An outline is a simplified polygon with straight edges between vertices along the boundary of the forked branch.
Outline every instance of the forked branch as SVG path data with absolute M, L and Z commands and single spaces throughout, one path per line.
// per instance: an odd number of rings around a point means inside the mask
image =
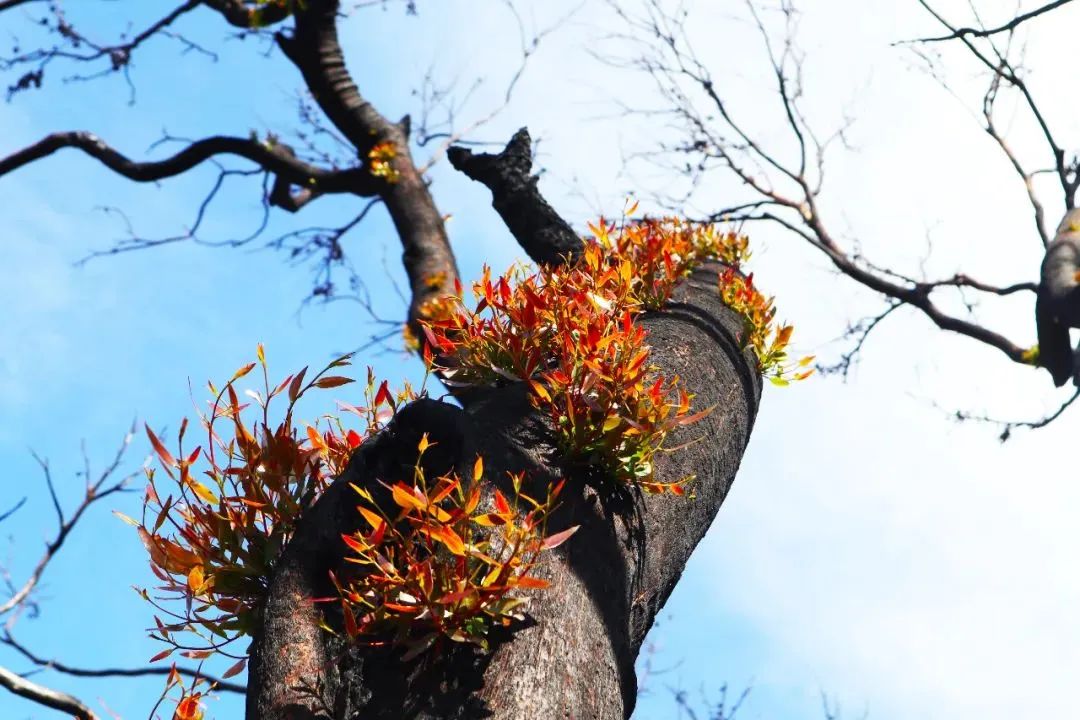
M 666 102 L 680 140 L 662 146 L 649 160 L 672 159 L 690 169 L 692 184 L 714 169 L 729 172 L 749 191 L 749 201 L 710 214 L 710 221 L 769 222 L 777 224 L 822 252 L 839 272 L 898 304 L 918 310 L 940 328 L 969 337 L 996 349 L 1015 362 L 1025 362 L 1025 348 L 981 324 L 947 312 L 934 296 L 938 290 L 960 288 L 1000 296 L 1034 289 L 1034 284 L 1025 281 L 1001 288 L 960 273 L 941 281 L 922 280 L 881 266 L 837 241 L 819 205 L 827 152 L 834 141 L 843 139 L 843 129 L 824 137 L 815 131 L 802 112 L 802 55 L 796 45 L 797 13 L 789 1 L 779 7 L 785 30 L 782 42 L 775 42 L 763 16 L 751 1 L 746 4 L 751 22 L 761 39 L 792 153 L 792 157 L 759 139 L 740 119 L 720 81 L 715 78 L 688 39 L 684 16 L 673 14 L 657 0 L 644 0 L 644 14 L 636 17 L 613 3 L 614 10 L 632 31 L 619 37 L 634 44 L 641 51 L 633 56 L 608 59 L 615 64 L 640 70 L 652 77 Z
M 192 143 L 170 157 L 159 161 L 137 162 L 122 154 L 92 133 L 80 131 L 54 133 L 0 160 L 0 177 L 65 148 L 76 149 L 94 158 L 116 173 L 136 182 L 151 182 L 177 176 L 217 156 L 230 155 L 247 159 L 290 186 L 298 186 L 307 193 L 350 193 L 362 196 L 377 194 L 381 182 L 363 167 L 338 170 L 320 168 L 300 160 L 286 145 L 228 136 L 213 136 Z M 285 208 L 287 200 L 278 190 L 278 203 Z

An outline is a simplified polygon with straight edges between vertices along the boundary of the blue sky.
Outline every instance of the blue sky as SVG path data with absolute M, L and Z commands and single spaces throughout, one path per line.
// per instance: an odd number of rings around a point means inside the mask
M 1028 417 L 1058 402 L 1047 376 L 1010 365 L 989 349 L 935 332 L 919 317 L 903 313 L 870 342 L 851 382 L 818 379 L 781 392 L 767 387 L 757 425 L 734 489 L 664 612 L 654 664 L 674 669 L 650 679 L 635 719 L 673 718 L 668 688 L 753 687 L 744 718 L 818 718 L 821 691 L 838 700 L 849 718 L 868 710 L 872 718 L 1069 716 L 1075 709 L 1071 686 L 1080 670 L 1080 579 L 1076 567 L 1080 489 L 1070 475 L 1075 417 L 999 446 L 992 428 L 952 423 L 943 409 L 984 409 L 1009 417 Z M 147 235 L 169 235 L 184 227 L 215 175 L 206 169 L 157 185 L 133 186 L 72 152 L 0 179 L 7 231 L 0 264 L 0 454 L 5 470 L 0 509 L 27 495 L 27 506 L 2 525 L 5 564 L 23 578 L 53 528 L 48 498 L 29 448 L 50 459 L 62 498 L 73 503 L 80 488 L 80 441 L 100 468 L 135 417 L 171 429 L 192 410 L 188 386 L 226 377 L 264 342 L 272 369 L 282 375 L 360 345 L 373 330 L 353 303 L 298 308 L 310 288 L 310 273 L 269 250 L 208 248 L 187 243 L 72 265 L 123 235 L 123 226 L 97 206 L 120 206 Z M 1034 278 L 1040 257 L 1020 188 L 960 104 L 937 89 L 891 41 L 926 33 L 926 18 L 904 3 L 821 0 L 806 8 L 802 35 L 809 58 L 809 112 L 827 126 L 847 111 L 857 117 L 850 152 L 836 154 L 823 203 L 845 241 L 859 238 L 868 254 L 911 268 L 933 238 L 932 274 L 963 268 L 992 282 Z M 46 87 L 0 107 L 1 154 L 54 130 L 85 128 L 138 157 L 164 132 L 184 137 L 289 130 L 295 115 L 296 73 L 250 41 L 223 43 L 216 64 L 161 40 L 135 57 L 136 104 L 120 78 L 73 85 L 52 74 Z M 647 123 L 612 119 L 614 98 L 649 106 L 651 87 L 640 77 L 600 66 L 587 51 L 605 48 L 611 27 L 601 3 L 588 3 L 570 24 L 540 47 L 507 110 L 477 136 L 501 141 L 525 123 L 541 141 L 544 192 L 575 223 L 620 209 L 626 193 L 655 187 L 658 178 L 639 166 L 624 170 L 620 157 L 655 140 L 660 131 Z M 365 94 L 390 118 L 417 110 L 413 90 L 431 65 L 442 80 L 486 78 L 462 114 L 462 122 L 487 114 L 512 71 L 517 41 L 512 20 L 499 3 L 421 2 L 419 18 L 408 18 L 398 9 L 364 11 L 343 26 L 349 64 Z M 17 635 L 39 653 L 84 666 L 140 666 L 160 648 L 143 633 L 152 615 L 129 587 L 153 583 L 132 530 L 100 507 L 76 531 L 45 577 L 40 619 L 20 619 Z M 798 349 L 828 355 L 846 323 L 878 308 L 871 296 L 837 280 L 816 256 L 770 228 L 754 232 L 756 276 L 796 327 Z M 690 2 L 704 54 L 741 100 L 739 111 L 767 139 L 779 137 L 756 46 L 738 17 L 739 2 Z M 504 268 L 519 254 L 480 188 L 438 165 L 432 190 L 449 226 L 464 278 L 476 277 L 482 263 Z M 397 242 L 383 216 L 375 215 L 348 238 L 346 248 L 390 318 L 404 314 L 383 276 L 382 259 L 400 279 Z M 157 681 L 86 681 L 46 672 L 38 678 L 128 718 L 145 717 L 161 684 Z M 1068 79 L 1053 61 L 1063 21 L 1034 34 L 1028 59 L 1064 139 L 1079 137 L 1077 100 L 1054 90 Z M 234 238 L 257 222 L 258 187 L 238 182 L 207 220 L 206 239 Z M 119 27 L 135 12 L 156 16 L 170 3 L 80 5 L 85 32 Z M 981 317 L 1021 342 L 1034 342 L 1029 302 L 987 307 Z M 272 230 L 345 220 L 355 206 L 330 198 L 295 218 L 276 213 Z M 417 376 L 419 365 L 402 354 L 361 357 L 390 380 Z M 181 26 L 211 45 L 228 32 L 206 11 Z M 49 718 L 50 712 L 3 694 L 2 717 Z M 721 182 L 705 187 L 702 202 L 720 205 L 738 189 Z M 973 90 L 974 69 L 957 56 L 953 65 L 960 90 Z M 209 707 L 214 718 L 237 716 L 236 701 L 224 697 Z M 541 25 L 574 4 L 560 2 L 536 11 Z M 149 448 L 138 434 L 128 468 L 137 469 Z M 111 506 L 137 515 L 139 498 L 131 495 Z M 1018 148 L 1033 147 L 1027 127 L 1014 127 Z M 26 669 L 1 648 L 0 665 Z

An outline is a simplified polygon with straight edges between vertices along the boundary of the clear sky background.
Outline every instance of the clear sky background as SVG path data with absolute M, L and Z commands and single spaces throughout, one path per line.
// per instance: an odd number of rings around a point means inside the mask
M 821 692 L 840 703 L 847 718 L 996 718 L 1077 716 L 1074 683 L 1080 672 L 1079 486 L 1075 478 L 1076 414 L 1000 445 L 993 426 L 953 423 L 949 410 L 985 411 L 1010 419 L 1036 417 L 1065 398 L 1044 373 L 1013 365 L 996 351 L 937 331 L 919 314 L 900 311 L 872 336 L 850 381 L 817 378 L 790 389 L 766 388 L 758 421 L 734 488 L 653 632 L 654 664 L 669 671 L 648 677 L 635 719 L 674 718 L 669 689 L 753 688 L 740 718 L 820 718 Z M 170 235 L 185 227 L 215 174 L 208 168 L 156 185 L 138 186 L 114 177 L 96 163 L 69 151 L 0 180 L 5 237 L 0 246 L 0 510 L 27 495 L 27 505 L 0 527 L 7 549 L 0 555 L 16 580 L 24 578 L 54 528 L 48 497 L 29 448 L 50 459 L 63 500 L 76 502 L 83 440 L 94 467 L 102 467 L 134 417 L 174 429 L 207 379 L 224 380 L 264 342 L 272 370 L 281 375 L 355 348 L 375 330 L 351 302 L 298 309 L 311 287 L 310 269 L 269 250 L 211 248 L 184 243 L 73 266 L 75 261 L 123 236 L 123 225 L 95 207 L 120 206 L 145 235 Z M 1041 250 L 1019 182 L 971 117 L 980 86 L 976 68 L 962 53 L 946 51 L 946 64 L 964 103 L 941 91 L 897 40 L 935 33 L 933 22 L 913 1 L 814 0 L 805 4 L 800 40 L 806 52 L 808 117 L 825 130 L 852 115 L 851 147 L 832 156 L 822 210 L 845 243 L 860 241 L 868 257 L 916 272 L 931 239 L 930 276 L 962 271 L 1001 284 L 1036 279 Z M 0 155 L 56 129 L 89 129 L 137 158 L 166 131 L 179 137 L 290 130 L 299 82 L 295 70 L 251 40 L 219 42 L 229 31 L 207 10 L 177 26 L 221 52 L 216 64 L 160 38 L 134 57 L 135 105 L 122 78 L 64 85 L 59 68 L 44 88 L 0 107 Z M 524 124 L 540 139 L 544 192 L 574 224 L 620 209 L 628 192 L 643 195 L 672 180 L 621 159 L 663 137 L 655 121 L 619 119 L 615 100 L 645 109 L 655 102 L 648 79 L 599 64 L 589 51 L 619 51 L 604 3 L 592 0 L 532 58 L 510 106 L 476 137 L 502 141 Z M 348 61 L 364 93 L 390 118 L 418 110 L 415 89 L 430 66 L 440 80 L 486 78 L 460 116 L 464 124 L 493 108 L 516 64 L 517 38 L 512 17 L 495 1 L 421 0 L 416 18 L 395 7 L 360 12 L 342 26 Z M 75 531 L 40 588 L 41 617 L 20 619 L 17 636 L 41 654 L 88 667 L 141 665 L 161 648 L 144 636 L 152 612 L 129 588 L 154 582 L 134 532 L 100 507 Z M 755 276 L 795 326 L 798 349 L 832 359 L 847 346 L 834 341 L 848 323 L 880 309 L 881 301 L 836 274 L 793 238 L 765 227 L 753 230 Z M 695 40 L 743 121 L 766 140 L 783 142 L 761 50 L 736 0 L 688 1 Z M 449 227 L 464 279 L 476 277 L 483 262 L 501 270 L 520 255 L 481 188 L 441 165 L 433 171 L 436 203 L 453 217 Z M 1080 147 L 1080 102 L 1066 53 L 1079 14 L 1070 6 L 1030 28 L 1030 82 L 1066 148 Z M 383 259 L 400 282 L 397 241 L 381 213 L 349 235 L 345 247 L 389 318 L 405 312 L 383 275 Z M 35 677 L 125 718 L 145 718 L 160 688 L 159 679 L 88 681 L 45 672 Z M 161 15 L 171 2 L 71 2 L 71 19 L 98 36 Z M 221 241 L 246 234 L 258 221 L 259 189 L 238 181 L 207 218 L 204 238 Z M 980 307 L 978 318 L 1022 344 L 1034 343 L 1032 297 Z M 275 212 L 272 231 L 345 220 L 356 205 L 327 198 L 294 218 Z M 418 376 L 420 364 L 400 353 L 360 357 L 391 381 Z M 701 208 L 728 205 L 739 189 L 720 177 L 697 196 Z M 50 718 L 56 713 L 0 694 L 2 718 Z M 0 16 L 0 38 L 23 34 L 32 7 Z M 1017 116 L 1011 138 L 1040 164 L 1031 129 Z M 574 4 L 528 2 L 542 26 Z M 238 717 L 241 705 L 226 696 L 209 707 L 213 718 Z M 127 467 L 137 469 L 148 449 L 138 434 Z M 110 505 L 137 516 L 139 500 L 133 494 Z M 29 666 L 0 647 L 0 664 L 21 671 Z M 1006 3 L 985 2 L 988 23 L 998 18 Z M 940 6 L 962 18 L 966 3 L 955 0 Z M 1047 194 L 1051 226 L 1063 209 Z

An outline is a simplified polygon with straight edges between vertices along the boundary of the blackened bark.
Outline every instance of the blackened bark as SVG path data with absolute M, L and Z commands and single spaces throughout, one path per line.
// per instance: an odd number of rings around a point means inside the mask
M 458 147 L 450 148 L 447 156 L 453 167 L 489 188 L 493 197 L 492 204 L 516 239 L 532 260 L 544 264 L 559 264 L 568 258 L 575 259 L 582 249 L 582 240 L 540 194 L 538 188 L 538 177 L 532 174 L 531 140 L 526 127 L 516 132 L 503 151 L 497 154 L 473 154 L 470 150 Z
M 136 162 L 119 152 L 92 133 L 82 131 L 55 132 L 30 145 L 0 160 L 0 177 L 66 148 L 76 149 L 96 159 L 115 173 L 137 182 L 152 182 L 176 176 L 220 155 L 234 155 L 254 162 L 288 186 L 316 187 L 323 193 L 350 193 L 366 197 L 377 194 L 380 185 L 366 169 L 327 170 L 299 160 L 288 146 L 281 144 L 267 144 L 251 139 L 223 136 L 215 136 L 193 142 L 169 158 L 154 161 Z
M 346 66 L 337 31 L 337 17 L 340 6 L 339 0 L 309 0 L 295 15 L 295 27 L 291 35 L 276 34 L 278 46 L 300 71 L 309 90 L 323 112 L 357 150 L 359 158 L 365 159 L 372 148 L 383 143 L 392 143 L 397 156 L 390 162 L 397 173 L 397 180 L 383 182 L 379 194 L 387 208 L 403 247 L 403 261 L 411 288 L 410 322 L 422 315 L 423 304 L 452 292 L 458 272 L 443 220 L 426 185 L 411 156 L 408 143 L 408 120 L 393 124 L 361 95 Z
M 248 718 L 264 720 L 323 718 L 587 718 L 621 720 L 632 712 L 635 695 L 634 659 L 652 622 L 681 575 L 687 559 L 714 519 L 738 468 L 758 407 L 760 380 L 753 357 L 739 350 L 737 338 L 743 327 L 741 317 L 723 305 L 716 290 L 717 265 L 699 270 L 680 287 L 669 309 L 643 317 L 656 365 L 665 376 L 679 375 L 694 394 L 696 408 L 714 407 L 706 418 L 673 434 L 670 445 L 691 444 L 656 460 L 658 479 L 669 482 L 693 474 L 692 497 L 644 496 L 634 492 L 602 493 L 584 469 L 563 467 L 542 421 L 531 408 L 519 383 L 493 391 L 461 411 L 428 400 L 399 414 L 390 433 L 359 454 L 341 479 L 322 497 L 285 553 L 266 606 L 266 619 L 255 643 Z M 553 583 L 531 599 L 529 624 L 499 642 L 488 657 L 457 644 L 402 665 L 394 652 L 336 648 L 316 627 L 318 617 L 309 600 L 325 590 L 325 574 L 345 551 L 338 537 L 356 527 L 354 504 L 343 489 L 346 478 L 372 486 L 373 478 L 391 478 L 396 468 L 410 468 L 416 442 L 424 430 L 440 440 L 443 466 L 466 465 L 481 451 L 490 477 L 524 469 L 538 486 L 564 474 L 570 478 L 553 526 L 582 525 L 576 536 L 545 561 L 538 573 Z M 317 698 L 297 687 L 316 688 Z
M 457 469 L 455 464 L 469 446 L 460 409 L 449 404 L 423 399 L 402 409 L 384 431 L 354 454 L 346 470 L 302 517 L 277 566 L 251 650 L 247 718 L 301 719 L 346 717 L 348 683 L 339 672 L 340 660 L 325 631 L 319 627 L 322 610 L 311 600 L 334 595 L 328 573 L 339 567 L 346 551 L 340 535 L 354 533 L 360 525 L 355 496 L 349 482 L 368 487 L 378 500 L 382 492 L 375 478 L 392 483 L 397 480 L 411 480 L 420 439 L 426 431 L 433 446 L 424 456 L 425 470 L 430 478 Z
M 744 320 L 720 302 L 714 266 L 702 269 L 682 284 L 667 310 L 642 317 L 658 371 L 668 377 L 678 375 L 694 395 L 696 408 L 714 408 L 706 418 L 673 434 L 670 445 L 687 447 L 656 459 L 657 479 L 669 483 L 694 474 L 692 497 L 649 496 L 603 483 L 593 468 L 569 467 L 552 445 L 549 429 L 530 405 L 521 382 L 471 395 L 464 410 L 431 401 L 418 402 L 401 411 L 386 432 L 359 450 L 348 468 L 308 513 L 277 567 L 252 649 L 248 720 L 291 720 L 533 718 L 620 720 L 632 712 L 636 695 L 634 661 L 648 629 L 679 578 L 689 556 L 715 517 L 738 468 L 757 410 L 761 384 L 754 357 L 738 349 Z M 378 480 L 410 479 L 416 444 L 427 431 L 441 454 L 424 458 L 442 470 L 468 467 L 480 452 L 490 479 L 523 470 L 539 490 L 563 475 L 569 479 L 552 527 L 581 526 L 577 534 L 537 569 L 552 585 L 531 598 L 528 623 L 495 639 L 491 654 L 449 642 L 409 663 L 396 650 L 347 647 L 318 628 L 321 615 L 333 626 L 333 606 L 315 607 L 310 599 L 330 595 L 327 577 L 346 553 L 340 535 L 354 531 L 359 523 L 348 482 L 379 490 Z M 362 98 L 344 66 L 335 26 L 336 0 L 311 0 L 297 15 L 294 35 L 278 37 L 280 46 L 299 69 L 326 115 L 364 155 L 376 143 L 391 141 L 406 154 L 406 123 L 391 124 Z M 582 241 L 540 194 L 531 167 L 529 134 L 523 128 L 498 155 L 479 155 L 453 148 L 448 156 L 455 167 L 492 190 L 494 206 L 518 242 L 535 261 L 554 265 L 574 258 L 582 249 Z M 412 319 L 420 301 L 445 292 L 424 280 L 426 274 L 454 267 L 440 216 L 408 155 L 394 162 L 402 177 L 381 193 L 399 230 L 414 294 Z

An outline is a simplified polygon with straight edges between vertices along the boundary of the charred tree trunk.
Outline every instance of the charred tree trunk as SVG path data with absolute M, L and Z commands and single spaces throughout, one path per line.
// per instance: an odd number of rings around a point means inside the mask
M 652 621 L 674 587 L 692 551 L 711 524 L 734 478 L 756 414 L 761 387 L 755 359 L 738 348 L 744 320 L 719 300 L 715 267 L 705 267 L 684 282 L 666 310 L 638 318 L 648 331 L 653 363 L 664 376 L 680 376 L 698 408 L 715 408 L 706 418 L 673 434 L 668 447 L 687 446 L 656 460 L 657 479 L 668 483 L 694 474 L 690 496 L 644 496 L 635 491 L 599 493 L 594 468 L 570 467 L 551 444 L 549 430 L 529 403 L 522 383 L 459 397 L 465 409 L 425 399 L 402 409 L 380 436 L 360 447 L 346 471 L 302 518 L 275 571 L 251 650 L 247 712 L 249 720 L 496 718 L 622 719 L 632 712 L 636 695 L 634 661 Z M 318 627 L 322 620 L 335 625 L 334 608 L 311 601 L 333 594 L 328 578 L 346 552 L 340 536 L 359 529 L 349 482 L 377 491 L 377 482 L 411 478 L 418 440 L 426 432 L 439 452 L 423 454 L 428 477 L 452 470 L 464 471 L 481 452 L 490 478 L 521 471 L 541 488 L 560 476 L 569 479 L 554 521 L 557 527 L 581 526 L 575 537 L 545 560 L 538 573 L 552 584 L 530 600 L 528 622 L 496 639 L 489 654 L 452 642 L 404 663 L 396 650 L 346 646 Z M 363 156 L 375 142 L 390 141 L 398 147 L 399 180 L 380 192 L 399 231 L 413 293 L 412 320 L 423 302 L 446 292 L 456 274 L 444 227 L 426 187 L 407 154 L 407 123 L 389 123 L 360 95 L 345 68 L 335 28 L 337 0 L 312 0 L 297 14 L 294 33 L 278 36 L 279 46 L 296 65 L 323 111 Z M 519 244 L 538 263 L 573 261 L 582 241 L 540 194 L 531 171 L 530 136 L 522 129 L 501 154 L 483 156 L 452 149 L 451 164 L 492 191 L 494 206 Z
M 566 468 L 548 441 L 547 429 L 529 405 L 519 385 L 498 389 L 460 409 L 441 403 L 423 400 L 400 412 L 384 435 L 358 453 L 349 469 L 318 502 L 287 549 L 267 601 L 265 621 L 253 645 L 248 716 L 265 720 L 324 718 L 563 718 L 619 720 L 631 714 L 637 694 L 633 663 L 654 618 L 676 584 L 690 554 L 712 522 L 735 476 L 757 411 L 761 385 L 754 360 L 738 348 L 742 318 L 722 305 L 715 284 L 717 267 L 705 267 L 686 281 L 667 310 L 644 317 L 656 365 L 665 375 L 679 375 L 695 395 L 695 406 L 715 408 L 706 418 L 675 433 L 669 445 L 690 444 L 657 460 L 658 477 L 666 482 L 694 474 L 689 496 L 599 495 L 584 471 Z M 326 574 L 346 552 L 339 533 L 353 531 L 358 521 L 346 483 L 389 478 L 413 465 L 417 439 L 426 431 L 442 450 L 441 458 L 426 458 L 436 471 L 467 465 L 479 451 L 495 477 L 503 470 L 527 470 L 536 483 L 564 475 L 570 477 L 557 525 L 581 524 L 581 530 L 545 562 L 540 574 L 551 581 L 551 588 L 536 594 L 529 607 L 530 623 L 499 641 L 489 656 L 459 645 L 401 664 L 395 652 L 339 648 L 318 627 L 318 615 L 309 598 L 326 594 Z

